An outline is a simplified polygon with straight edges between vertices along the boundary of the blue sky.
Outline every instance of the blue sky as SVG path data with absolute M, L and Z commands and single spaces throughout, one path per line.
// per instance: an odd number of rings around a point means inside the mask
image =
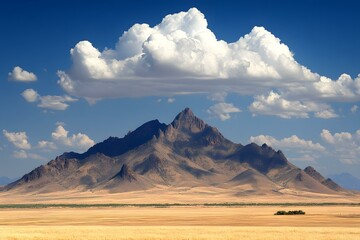
M 360 178 L 360 81 L 359 77 L 360 29 L 357 23 L 360 4 L 356 1 L 252 1 L 198 1 L 75 1 L 2 1 L 0 9 L 0 99 L 2 111 L 0 122 L 0 176 L 19 177 L 33 168 L 44 163 L 65 151 L 84 151 L 95 142 L 99 142 L 110 136 L 122 136 L 147 121 L 156 118 L 168 124 L 180 110 L 188 106 L 200 117 L 217 128 L 230 140 L 244 144 L 254 141 L 260 144 L 265 141 L 277 149 L 282 149 L 293 163 L 300 167 L 311 165 L 324 174 L 348 172 Z

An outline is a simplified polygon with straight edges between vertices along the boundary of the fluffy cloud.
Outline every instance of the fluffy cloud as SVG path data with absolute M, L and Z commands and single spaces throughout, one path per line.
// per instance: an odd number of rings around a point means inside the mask
M 350 110 L 352 113 L 356 113 L 358 109 L 358 106 L 357 105 L 353 105 Z
M 16 147 L 22 149 L 30 149 L 31 147 L 30 142 L 29 144 L 28 138 L 26 134 L 26 132 L 9 132 L 5 130 L 3 130 L 3 133 L 6 139 Z
M 66 110 L 69 106 L 68 102 L 74 102 L 78 100 L 76 99 L 66 95 L 62 96 L 54 96 L 50 95 L 44 96 L 40 96 L 35 90 L 31 89 L 26 89 L 22 94 L 22 95 L 26 101 L 31 102 L 39 102 L 37 106 L 41 108 L 49 109 L 54 110 Z
M 40 102 L 38 105 L 39 107 L 54 110 L 66 110 L 69 106 L 68 102 L 74 102 L 78 100 L 69 96 L 53 96 L 47 95 L 49 96 L 44 96 L 40 97 Z
M 13 157 L 23 159 L 27 159 L 42 160 L 46 160 L 45 158 L 40 156 L 40 155 L 33 153 L 28 153 L 24 150 L 20 150 L 18 151 L 14 151 L 13 153 Z
M 338 117 L 338 116 L 333 109 L 329 108 L 330 109 L 321 110 L 317 112 L 314 113 L 315 117 L 320 118 L 327 119 L 334 118 Z
M 175 102 L 175 98 L 168 98 L 167 101 L 169 103 L 174 103 Z
M 254 27 L 250 32 L 235 42 L 229 43 L 217 39 L 215 35 L 209 28 L 204 15 L 197 8 L 191 8 L 186 12 L 182 12 L 166 16 L 158 25 L 152 27 L 147 24 L 136 24 L 122 34 L 114 49 L 98 50 L 90 41 L 81 41 L 71 50 L 72 66 L 68 71 L 58 71 L 59 83 L 63 89 L 71 95 L 85 98 L 90 101 L 103 98 L 122 97 L 157 96 L 173 96 L 177 94 L 192 93 L 204 93 L 231 92 L 245 95 L 258 96 L 252 107 L 256 114 L 271 114 L 271 111 L 256 110 L 257 101 L 261 103 L 261 95 L 266 99 L 265 94 L 273 90 L 281 94 L 282 104 L 290 104 L 291 106 L 276 107 L 275 115 L 286 118 L 293 117 L 308 117 L 311 111 L 317 117 L 328 118 L 335 117 L 336 113 L 325 103 L 340 101 L 360 101 L 360 75 L 353 80 L 349 75 L 343 74 L 336 81 L 315 73 L 298 63 L 289 48 L 278 38 L 262 27 Z
M 57 149 L 57 147 L 53 142 L 49 141 L 42 140 L 38 142 L 38 148 L 42 149 L 46 151 L 53 150 Z
M 8 73 L 9 77 L 9 79 L 17 81 L 28 82 L 36 81 L 37 80 L 37 76 L 34 73 L 30 72 L 27 71 L 18 66 L 17 66 L 12 70 L 13 71 Z
M 288 150 L 290 156 L 295 153 L 296 157 L 289 157 L 290 160 L 297 161 L 314 161 L 317 159 L 322 159 L 339 161 L 345 164 L 360 164 L 360 129 L 353 133 L 347 132 L 331 133 L 328 129 L 323 129 L 320 135 L 323 141 L 322 144 L 307 140 L 302 139 L 295 135 L 287 138 L 277 139 L 272 136 L 264 135 L 254 136 L 250 137 L 249 141 L 254 142 L 261 145 L 261 144 L 265 143 L 275 148 Z
M 254 115 L 258 114 L 267 115 L 273 115 L 278 116 L 282 118 L 290 118 L 294 117 L 301 118 L 309 118 L 309 113 L 313 112 L 315 117 L 320 118 L 334 118 L 339 116 L 335 112 L 328 104 L 324 104 L 307 101 L 291 101 L 284 98 L 279 94 L 272 91 L 266 96 L 262 95 L 256 96 L 254 102 L 250 105 L 249 109 Z
M 298 161 L 309 162 L 313 162 L 317 159 L 315 157 L 309 154 L 304 154 L 303 156 L 297 157 L 292 157 L 288 159 L 291 161 Z
M 209 99 L 216 102 L 225 102 L 225 100 L 228 94 L 225 92 L 216 92 L 212 94 L 207 98 Z
M 53 133 L 51 134 L 54 141 L 60 144 L 70 147 L 74 147 L 81 150 L 86 150 L 95 144 L 96 143 L 85 134 L 81 133 L 73 134 L 72 136 L 68 136 L 68 132 L 62 125 L 58 125 Z
M 256 136 L 251 136 L 250 138 L 250 142 L 254 142 L 260 145 L 264 143 L 275 148 L 280 149 L 298 149 L 304 151 L 325 151 L 325 148 L 319 143 L 314 143 L 314 142 L 310 140 L 306 140 L 302 139 L 295 135 L 289 136 L 291 137 L 281 139 L 279 140 L 271 136 L 267 135 L 260 135 Z
M 231 103 L 219 102 L 221 103 L 217 103 L 210 107 L 207 111 L 210 114 L 218 118 L 223 121 L 227 120 L 231 118 L 231 115 L 229 114 L 234 113 L 241 112 L 241 110 L 240 109 L 236 107 Z
M 348 132 L 345 132 L 335 133 L 333 136 L 330 131 L 326 129 L 323 129 L 321 133 L 321 136 L 324 141 L 330 144 L 352 144 L 353 142 L 353 138 L 352 134 Z
M 336 81 L 330 80 L 332 79 L 322 76 L 320 77 L 319 81 L 315 82 L 314 85 L 317 94 L 319 94 L 318 98 L 319 97 L 332 100 L 347 100 L 351 99 L 355 100 L 359 100 L 360 92 L 360 74 L 353 80 L 350 75 L 346 74 L 342 74 Z
M 35 90 L 31 89 L 26 89 L 21 95 L 23 96 L 26 101 L 30 102 L 34 102 L 38 101 L 39 97 L 40 97 L 38 93 Z
M 319 143 L 315 143 L 311 140 L 302 139 L 295 135 L 286 138 L 280 139 L 276 139 L 275 137 L 267 135 L 260 135 L 256 136 L 251 136 L 249 140 L 250 142 L 254 142 L 260 145 L 265 143 L 270 146 L 277 149 L 285 150 L 289 160 L 292 161 L 300 161 L 313 162 L 325 153 L 325 147 Z
M 348 164 L 360 163 L 359 157 L 360 155 L 360 129 L 353 133 L 345 132 L 341 132 L 332 134 L 329 130 L 323 129 L 320 135 L 323 140 L 329 145 L 331 150 L 330 152 L 331 156 L 336 156 L 342 162 Z

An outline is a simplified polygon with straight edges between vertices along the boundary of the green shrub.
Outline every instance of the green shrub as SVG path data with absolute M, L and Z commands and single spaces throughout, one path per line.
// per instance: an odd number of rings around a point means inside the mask
M 305 212 L 301 210 L 296 210 L 294 211 L 286 211 L 288 212 L 284 211 L 278 211 L 275 213 L 273 214 L 276 215 L 305 215 Z

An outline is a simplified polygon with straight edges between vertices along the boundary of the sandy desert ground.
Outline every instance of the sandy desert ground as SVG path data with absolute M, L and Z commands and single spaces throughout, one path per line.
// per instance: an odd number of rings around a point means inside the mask
M 360 239 L 360 206 L 299 206 L 283 207 L 279 206 L 233 207 L 193 207 L 177 207 L 161 208 L 149 207 L 85 208 L 55 208 L 33 209 L 0 209 L 0 239 L 12 240 L 73 239 L 109 239 L 232 239 L 310 239 L 314 240 L 321 239 Z M 307 215 L 291 216 L 273 216 L 274 212 L 281 210 L 299 210 L 305 211 Z
M 0 204 L 21 204 L 28 203 L 32 204 L 37 203 L 53 204 L 55 203 L 68 204 L 79 203 L 77 204 L 126 203 L 133 204 L 138 203 L 214 203 L 235 202 L 258 203 L 292 203 L 319 202 L 352 203 L 360 203 L 360 192 L 344 194 L 327 194 L 315 193 L 285 189 L 280 192 L 274 192 L 263 194 L 257 194 L 247 188 L 247 185 L 237 188 L 227 189 L 216 187 L 170 187 L 162 186 L 157 188 L 141 191 L 134 191 L 115 193 L 110 194 L 106 191 L 88 191 L 84 192 L 74 191 L 62 191 L 50 193 L 16 192 L 18 191 L 0 192 Z

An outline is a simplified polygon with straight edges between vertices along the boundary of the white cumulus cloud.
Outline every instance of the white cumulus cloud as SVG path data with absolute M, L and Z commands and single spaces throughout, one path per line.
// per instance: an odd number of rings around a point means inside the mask
M 37 106 L 41 108 L 49 109 L 54 110 L 65 110 L 69 107 L 68 103 L 77 101 L 78 99 L 65 95 L 63 96 L 50 95 L 44 96 L 39 95 L 35 90 L 31 89 L 26 89 L 22 94 L 22 95 L 26 101 L 31 102 L 39 102 Z
M 358 106 L 357 105 L 353 105 L 350 110 L 352 113 L 356 113 L 358 109 Z
M 213 105 L 207 110 L 208 113 L 218 118 L 223 121 L 227 120 L 231 118 L 231 113 L 235 113 L 240 112 L 242 111 L 240 109 L 236 107 L 231 103 L 220 102 Z
M 329 108 L 330 109 L 321 110 L 317 112 L 314 113 L 315 117 L 319 118 L 328 119 L 333 118 L 337 118 L 338 116 L 333 109 Z
M 303 156 L 297 157 L 292 157 L 288 159 L 291 161 L 298 161 L 311 162 L 315 162 L 316 158 L 313 156 L 309 154 L 304 154 Z
M 68 103 L 77 101 L 78 100 L 69 96 L 56 96 L 46 95 L 48 96 L 44 96 L 40 97 L 40 102 L 38 105 L 38 107 L 43 108 L 54 110 L 66 110 L 69 106 L 69 104 Z
M 181 12 L 165 16 L 159 24 L 152 26 L 145 24 L 135 24 L 121 35 L 115 47 L 101 51 L 89 41 L 78 42 L 71 50 L 72 66 L 68 71 L 58 71 L 60 85 L 69 95 L 86 98 L 89 102 L 104 98 L 151 96 L 167 97 L 187 93 L 205 93 L 228 92 L 251 96 L 255 96 L 255 102 L 252 108 L 256 114 L 271 114 L 271 109 L 263 111 L 257 108 L 266 108 L 262 102 L 268 100 L 265 95 L 271 91 L 278 92 L 281 99 L 280 106 L 276 106 L 274 115 L 287 118 L 294 117 L 309 117 L 309 113 L 313 113 L 314 117 L 330 118 L 338 116 L 327 104 L 338 101 L 345 101 L 352 102 L 360 100 L 360 75 L 353 79 L 348 74 L 342 74 L 339 78 L 334 80 L 313 72 L 296 61 L 289 47 L 273 34 L 263 27 L 255 27 L 247 34 L 235 42 L 228 42 L 217 39 L 215 34 L 209 28 L 205 17 L 197 8 L 192 8 L 185 12 Z
M 73 147 L 78 149 L 81 150 L 86 150 L 95 144 L 95 142 L 85 134 L 81 133 L 74 134 L 70 136 L 69 136 L 68 132 L 62 125 L 58 125 L 55 130 L 51 135 L 53 140 L 58 143 L 69 147 Z
M 299 101 L 295 100 L 291 101 L 286 99 L 278 93 L 272 91 L 267 95 L 261 95 L 255 96 L 255 101 L 250 105 L 249 109 L 254 115 L 258 114 L 265 115 L 273 115 L 288 119 L 293 117 L 300 118 L 308 118 L 310 113 L 314 113 L 314 116 L 318 118 L 334 118 L 338 116 L 332 108 L 328 104 L 311 102 L 312 101 Z
M 24 150 L 20 150 L 18 151 L 14 151 L 13 153 L 13 157 L 23 159 L 28 159 L 41 160 L 45 160 L 47 159 L 37 154 L 33 153 L 28 153 Z
M 277 149 L 298 149 L 304 151 L 325 151 L 325 147 L 323 146 L 319 143 L 315 143 L 311 140 L 306 140 L 302 139 L 295 135 L 285 138 L 279 140 L 274 137 L 267 135 L 259 135 L 257 136 L 251 136 L 249 140 L 250 142 L 254 142 L 260 145 L 264 144 L 265 143 L 270 146 Z
M 289 160 L 298 161 L 314 161 L 318 159 L 330 160 L 338 161 L 345 164 L 360 164 L 360 129 L 352 133 L 348 132 L 340 132 L 332 133 L 324 128 L 320 134 L 322 141 L 320 144 L 309 140 L 302 139 L 295 135 L 286 138 L 280 139 L 267 135 L 250 136 L 249 142 L 254 142 L 260 145 L 265 143 L 275 148 L 287 150 L 289 154 Z M 297 156 L 290 156 L 295 154 Z
M 348 164 L 356 164 L 354 163 L 360 164 L 360 129 L 353 133 L 348 132 L 344 132 L 332 133 L 327 129 L 323 129 L 320 135 L 323 140 L 329 145 L 330 153 L 331 156 L 334 156 L 342 162 Z
M 348 132 L 344 132 L 336 133 L 333 135 L 329 130 L 325 129 L 323 129 L 321 133 L 321 136 L 323 140 L 330 144 L 348 144 L 352 143 L 353 139 L 353 138 L 352 134 Z
M 26 101 L 30 102 L 34 102 L 38 101 L 39 97 L 40 97 L 39 95 L 35 90 L 31 89 L 26 89 L 21 95 L 23 96 Z
M 30 72 L 27 71 L 18 66 L 17 66 L 12 70 L 13 71 L 8 73 L 9 77 L 9 79 L 17 81 L 28 82 L 36 81 L 37 80 L 37 76 L 34 73 Z
M 167 101 L 169 103 L 174 103 L 175 102 L 175 98 L 168 98 Z
M 26 132 L 8 132 L 7 130 L 3 130 L 3 134 L 7 140 L 11 143 L 16 147 L 22 149 L 31 149 L 31 145 L 28 140 L 28 138 Z
M 215 92 L 211 94 L 208 98 L 209 99 L 216 102 L 225 102 L 225 100 L 228 94 L 225 92 Z
M 38 142 L 38 148 L 42 149 L 46 151 L 53 150 L 57 149 L 57 147 L 53 142 L 49 141 L 42 140 Z

